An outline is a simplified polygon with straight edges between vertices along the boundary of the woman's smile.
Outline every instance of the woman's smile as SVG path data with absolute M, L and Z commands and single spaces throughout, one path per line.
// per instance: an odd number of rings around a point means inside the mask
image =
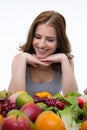
M 37 47 L 37 49 L 38 53 L 43 54 L 49 51 L 49 49 L 41 48 Z

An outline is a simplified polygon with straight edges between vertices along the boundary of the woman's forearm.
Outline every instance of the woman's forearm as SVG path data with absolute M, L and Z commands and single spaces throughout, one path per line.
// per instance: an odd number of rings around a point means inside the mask
M 20 90 L 24 90 L 25 88 L 25 80 L 26 66 L 26 59 L 22 54 L 20 55 L 15 56 L 14 61 L 13 59 L 12 72 L 12 76 L 9 86 L 9 90 L 12 90 L 10 91 L 15 92 Z
M 78 87 L 77 84 L 74 73 L 73 68 L 72 68 L 70 63 L 68 59 L 66 57 L 62 62 L 62 82 L 63 88 L 62 88 L 64 96 L 67 92 L 71 92 L 78 91 Z

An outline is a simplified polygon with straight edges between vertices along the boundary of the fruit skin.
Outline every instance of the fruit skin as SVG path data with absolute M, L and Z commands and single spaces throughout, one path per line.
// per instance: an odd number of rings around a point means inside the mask
M 14 110 L 9 111 L 6 116 L 7 117 L 11 115 L 15 115 L 22 116 L 26 117 L 26 116 L 22 111 L 17 109 L 12 109 Z
M 2 123 L 4 121 L 4 117 L 0 114 L 0 127 Z
M 41 107 L 44 112 L 48 107 L 45 103 L 41 102 L 39 102 L 35 104 Z
M 23 91 L 18 91 L 15 93 L 22 94 L 20 93 L 24 94 L 28 94 L 27 91 L 25 91 L 21 90 Z
M 29 102 L 34 103 L 34 101 L 32 97 L 28 94 L 27 94 L 22 93 L 18 95 L 16 99 L 16 105 L 21 108 L 22 106 Z
M 12 92 L 11 91 L 3 90 L 1 91 L 0 92 L 0 98 L 6 98 L 12 95 Z
M 0 91 L 0 99 L 5 99 L 9 98 L 12 94 L 12 92 L 11 91 L 3 90 L 4 91 Z
M 82 109 L 84 105 L 84 100 L 82 100 L 79 96 L 77 99 L 78 102 L 78 106 Z
M 22 130 L 20 129 L 25 130 L 31 130 L 30 127 L 30 125 L 28 121 L 25 117 L 21 116 L 12 115 L 8 117 L 3 121 L 1 128 L 1 130 Z
M 43 91 L 35 93 L 35 95 L 41 97 L 42 98 L 46 97 L 51 98 L 51 94 L 49 92 L 45 91 Z
M 80 127 L 80 130 L 87 130 L 87 120 L 83 121 Z
M 17 116 L 22 116 L 26 118 L 29 122 L 30 124 L 31 130 L 34 130 L 34 124 L 27 116 L 27 115 L 20 110 L 16 109 L 9 111 L 6 116 L 8 117 L 12 115 L 17 115 L 15 116 L 19 115 Z
M 35 121 L 38 115 L 42 112 L 42 108 L 34 103 L 28 103 L 24 105 L 21 109 L 21 111 L 25 113 L 32 122 L 36 122 Z
M 13 93 L 10 97 L 9 95 L 9 100 L 15 103 L 16 101 L 17 96 L 21 94 L 29 94 L 25 91 L 20 91 Z
M 46 111 L 45 111 L 40 114 L 39 115 L 36 120 L 35 123 L 35 130 L 66 130 L 64 123 L 59 116 L 54 113 L 54 112 L 48 110 Z

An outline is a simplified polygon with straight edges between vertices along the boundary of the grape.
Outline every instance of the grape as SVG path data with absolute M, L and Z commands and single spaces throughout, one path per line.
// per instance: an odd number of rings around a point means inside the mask
M 0 112 L 3 116 L 4 117 L 6 117 L 6 115 L 10 110 L 18 108 L 17 107 L 15 103 L 10 101 L 11 100 L 6 100 L 4 103 L 0 104 L 1 109 Z
M 41 102 L 42 100 L 39 96 L 35 95 L 33 97 L 35 103 Z
M 0 99 L 0 104 L 4 104 L 5 103 L 5 99 Z
M 61 110 L 64 109 L 64 104 L 62 102 L 58 101 L 57 103 L 56 101 L 55 107 L 56 107 Z
M 43 101 L 46 105 L 51 106 L 53 106 L 61 110 L 64 109 L 65 106 L 66 105 L 57 98 L 49 98 L 45 97 L 44 99 L 43 97 Z

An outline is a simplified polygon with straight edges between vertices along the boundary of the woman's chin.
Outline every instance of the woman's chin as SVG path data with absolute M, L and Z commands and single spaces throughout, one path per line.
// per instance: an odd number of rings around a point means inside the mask
M 43 59 L 47 57 L 46 55 L 38 55 L 36 56 L 40 59 Z
M 40 59 L 42 59 L 46 57 L 40 56 L 36 56 Z

